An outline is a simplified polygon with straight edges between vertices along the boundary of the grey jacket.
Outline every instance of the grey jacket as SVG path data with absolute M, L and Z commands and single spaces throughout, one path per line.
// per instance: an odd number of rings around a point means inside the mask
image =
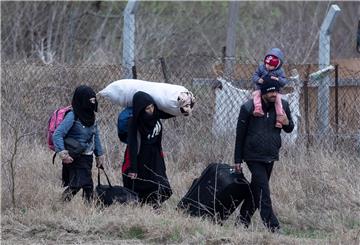
M 278 48 L 273 48 L 267 53 L 265 57 L 269 55 L 273 55 L 280 59 L 280 64 L 277 69 L 270 71 L 267 70 L 264 63 L 259 64 L 259 65 L 254 74 L 253 75 L 252 80 L 256 88 L 256 89 L 260 89 L 259 84 L 257 83 L 260 78 L 262 78 L 267 75 L 278 77 L 280 86 L 281 87 L 285 86 L 288 82 L 284 71 L 282 67 L 282 66 L 284 62 L 284 55 L 282 51 Z

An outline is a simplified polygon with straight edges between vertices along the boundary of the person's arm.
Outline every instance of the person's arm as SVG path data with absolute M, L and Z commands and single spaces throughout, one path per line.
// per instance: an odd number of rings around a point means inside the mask
M 250 115 L 245 106 L 246 105 L 242 105 L 240 111 L 237 124 L 236 133 L 235 150 L 234 157 L 235 165 L 239 165 L 242 163 L 243 159 L 243 149 L 247 132 Z
M 64 139 L 69 131 L 73 125 L 75 118 L 74 119 L 74 115 L 72 112 L 68 112 L 65 117 L 58 127 L 56 129 L 52 137 L 53 137 L 53 141 L 55 148 L 55 152 L 60 152 L 64 150 L 65 150 Z
M 128 145 L 130 153 L 130 168 L 128 173 L 137 174 L 138 171 L 137 166 L 137 161 L 138 147 L 137 130 L 137 126 L 135 122 L 134 123 L 133 118 L 130 118 L 128 122 Z
M 95 146 L 94 147 L 94 153 L 96 157 L 102 156 L 104 154 L 103 151 L 100 138 L 98 126 L 97 124 L 95 130 L 94 142 Z
M 254 73 L 252 77 L 252 81 L 256 86 L 261 78 L 262 79 L 263 74 L 262 73 L 261 69 L 261 65 L 259 65 Z
M 75 118 L 73 112 L 68 112 L 63 121 L 60 124 L 55 131 L 53 135 L 53 142 L 55 147 L 55 151 L 57 154 L 58 152 L 60 157 L 63 162 L 64 163 L 68 164 L 73 162 L 73 158 L 69 155 L 68 151 L 65 149 L 64 140 L 68 132 L 71 128 L 74 122 Z
M 160 110 L 158 110 L 159 114 L 159 118 L 162 119 L 168 119 L 174 117 L 175 117 L 175 116 Z
M 96 167 L 101 168 L 103 168 L 104 160 L 103 151 L 101 143 L 99 134 L 98 125 L 96 125 L 94 139 L 94 153 L 96 157 L 95 159 L 96 161 Z
M 283 125 L 282 129 L 287 133 L 291 133 L 292 132 L 294 128 L 294 124 L 291 113 L 288 102 L 287 102 L 283 104 L 283 107 L 286 114 L 287 119 Z
M 286 77 L 284 70 L 281 68 L 277 73 L 276 75 L 278 79 L 276 80 L 278 80 L 281 87 L 283 87 L 287 84 L 289 83 L 289 82 Z

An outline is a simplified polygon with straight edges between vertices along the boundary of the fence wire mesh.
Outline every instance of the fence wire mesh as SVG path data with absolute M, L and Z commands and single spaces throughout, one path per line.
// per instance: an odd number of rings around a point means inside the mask
M 242 60 L 237 60 L 232 78 L 221 76 L 223 70 L 221 60 L 215 57 L 194 55 L 185 57 L 180 56 L 136 61 L 137 79 L 158 82 L 166 82 L 185 86 L 196 95 L 196 102 L 192 116 L 175 118 L 164 121 L 164 133 L 163 148 L 168 159 L 182 166 L 199 162 L 224 161 L 232 163 L 233 159 L 237 119 L 241 105 L 251 98 L 252 86 L 250 78 L 257 65 L 249 64 Z M 318 151 L 327 150 L 347 154 L 360 154 L 360 110 L 358 106 L 360 91 L 360 60 L 351 60 L 351 64 L 332 64 L 336 68 L 323 77 L 311 78 L 311 74 L 319 69 L 316 65 L 288 65 L 284 67 L 288 76 L 294 75 L 295 68 L 300 78 L 292 82 L 282 90 L 284 99 L 288 100 L 295 125 L 294 131 L 290 134 L 283 134 L 283 146 L 284 152 L 302 149 Z M 46 132 L 49 115 L 58 107 L 70 104 L 73 91 L 79 84 L 88 84 L 98 92 L 111 82 L 122 78 L 123 68 L 119 65 L 91 66 L 49 65 L 7 64 L 2 67 L 1 75 L 2 81 L 2 122 L 2 138 L 13 126 L 23 133 L 35 133 L 34 137 L 27 139 L 32 142 L 38 142 L 46 147 Z M 121 161 L 126 146 L 117 139 L 117 117 L 122 108 L 100 97 L 98 115 L 102 141 L 110 163 L 117 167 Z M 326 101 L 318 97 L 323 95 L 329 96 Z M 327 118 L 320 109 L 326 107 Z

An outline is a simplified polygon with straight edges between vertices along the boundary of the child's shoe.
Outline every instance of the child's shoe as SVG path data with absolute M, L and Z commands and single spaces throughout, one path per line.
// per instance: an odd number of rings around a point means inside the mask
M 282 129 L 280 128 L 282 128 L 282 123 L 278 121 L 276 121 L 275 127 L 278 128 Z
M 255 107 L 254 112 L 253 110 L 253 115 L 256 117 L 260 117 L 264 116 L 264 113 L 261 107 Z
M 276 116 L 276 122 L 275 127 L 278 128 L 282 128 L 283 126 L 283 116 Z

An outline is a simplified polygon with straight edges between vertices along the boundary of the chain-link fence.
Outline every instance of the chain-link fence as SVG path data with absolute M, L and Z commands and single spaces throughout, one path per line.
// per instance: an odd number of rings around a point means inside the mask
M 241 60 L 237 60 L 232 78 L 220 78 L 222 67 L 221 59 L 207 56 L 188 56 L 186 57 L 173 57 L 139 61 L 136 62 L 136 74 L 138 79 L 160 82 L 166 82 L 183 85 L 196 95 L 196 102 L 192 116 L 165 120 L 164 125 L 164 135 L 163 146 L 168 158 L 182 166 L 199 162 L 222 161 L 233 163 L 236 125 L 241 104 L 251 99 L 252 85 L 250 78 L 257 65 L 249 64 Z M 351 60 L 352 64 L 334 64 L 335 69 L 324 76 L 313 76 L 318 69 L 316 65 L 289 65 L 284 67 L 286 73 L 292 82 L 283 89 L 284 98 L 288 100 L 295 125 L 294 131 L 290 134 L 283 134 L 283 146 L 284 152 L 302 149 L 319 151 L 323 150 L 336 151 L 347 154 L 360 154 L 360 111 L 359 107 L 360 81 L 360 60 Z M 121 66 L 110 65 L 106 66 L 81 66 L 55 65 L 42 66 L 23 64 L 2 65 L 2 136 L 3 142 L 12 126 L 22 133 L 37 133 L 34 137 L 28 138 L 30 143 L 39 142 L 46 147 L 46 130 L 48 117 L 56 108 L 70 104 L 73 91 L 78 84 L 87 84 L 93 87 L 95 91 L 99 91 L 111 82 L 122 78 L 123 70 Z M 98 116 L 100 121 L 101 137 L 110 162 L 117 166 L 121 160 L 125 145 L 118 140 L 116 124 L 120 106 L 112 104 L 104 98 L 99 98 L 100 106 Z M 328 96 L 325 101 L 318 96 Z M 295 77 L 294 68 L 297 72 L 299 79 Z

